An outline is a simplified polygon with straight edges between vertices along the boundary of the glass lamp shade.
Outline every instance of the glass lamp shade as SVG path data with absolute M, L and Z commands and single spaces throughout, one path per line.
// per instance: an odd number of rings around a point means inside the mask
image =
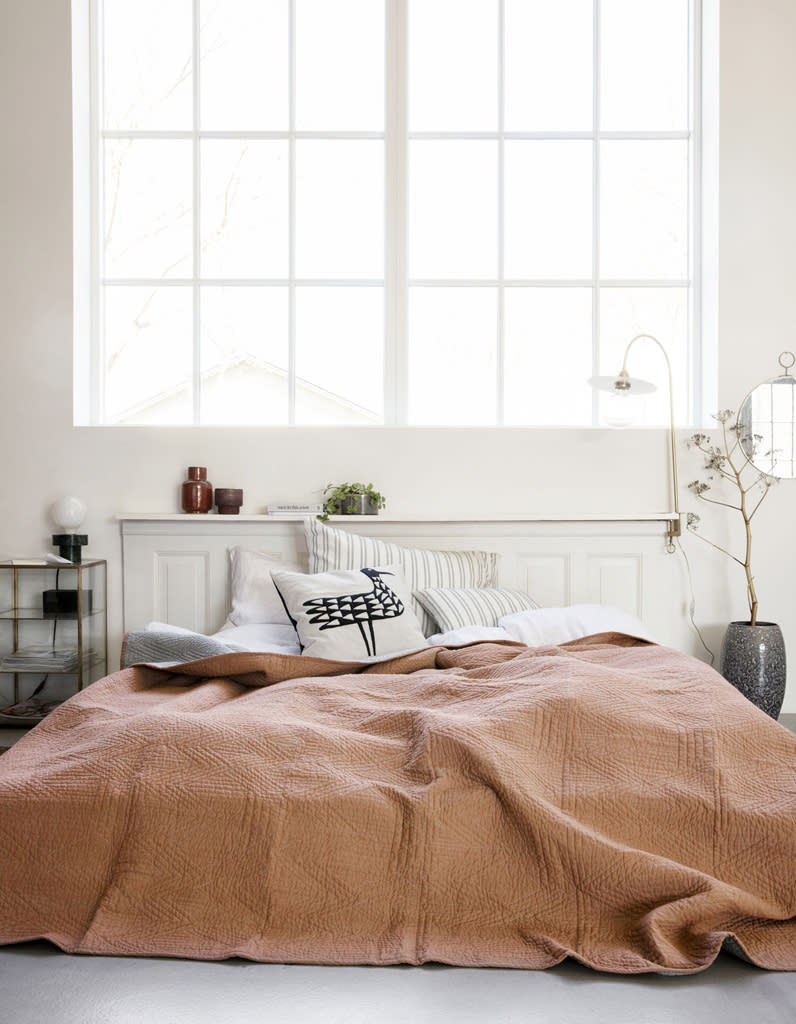
M 67 496 L 56 501 L 51 507 L 50 513 L 55 524 L 61 528 L 65 534 L 75 534 L 85 517 L 86 508 L 81 500 L 73 496 Z
M 619 395 L 640 395 L 652 393 L 657 390 L 656 385 L 640 378 L 631 377 L 625 374 L 620 374 L 613 376 L 596 376 L 589 378 L 588 383 L 595 389 Z
M 631 377 L 625 372 L 612 376 L 597 376 L 590 378 L 588 382 L 592 387 L 609 395 L 602 403 L 602 419 L 606 426 L 616 429 L 631 426 L 636 420 L 639 412 L 638 403 L 630 400 L 645 394 L 652 393 L 658 389 L 655 385 L 643 379 Z

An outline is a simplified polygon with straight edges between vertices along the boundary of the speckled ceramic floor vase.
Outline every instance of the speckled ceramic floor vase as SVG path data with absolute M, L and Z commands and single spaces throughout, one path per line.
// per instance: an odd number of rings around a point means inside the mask
M 760 622 L 753 626 L 746 622 L 731 622 L 726 630 L 721 648 L 719 672 L 753 703 L 773 718 L 777 719 L 783 702 L 786 682 L 786 660 L 784 640 L 779 626 L 773 623 Z

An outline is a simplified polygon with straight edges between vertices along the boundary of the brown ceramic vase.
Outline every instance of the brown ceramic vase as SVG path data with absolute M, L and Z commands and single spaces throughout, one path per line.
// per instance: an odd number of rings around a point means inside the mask
M 212 507 L 213 501 L 213 486 L 206 478 L 207 471 L 206 467 L 188 467 L 188 478 L 182 483 L 181 499 L 183 513 L 196 514 L 208 513 Z
M 238 515 L 243 502 L 243 491 L 239 488 L 215 488 L 215 502 L 219 514 L 224 515 Z

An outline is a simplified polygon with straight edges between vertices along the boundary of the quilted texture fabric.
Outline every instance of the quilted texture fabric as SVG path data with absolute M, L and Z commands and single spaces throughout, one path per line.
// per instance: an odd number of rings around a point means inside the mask
M 605 633 L 560 647 L 531 648 L 511 643 L 434 648 L 369 666 L 282 655 L 230 654 L 191 663 L 173 671 L 131 668 L 86 688 L 0 757 L 0 943 L 46 937 L 67 951 L 332 964 L 442 963 L 544 969 L 571 955 L 593 967 L 611 972 L 696 971 L 710 964 L 729 935 L 755 964 L 778 970 L 796 970 L 796 738 L 759 711 L 710 668 L 685 655 Z
M 310 573 L 317 573 L 335 570 L 357 570 L 366 566 L 396 564 L 400 566 L 411 592 L 431 587 L 493 587 L 497 586 L 498 553 L 483 551 L 450 551 L 403 547 L 397 544 L 355 534 L 328 526 L 313 517 L 304 520 Z M 413 595 L 413 607 L 426 637 L 437 631 L 434 620 Z

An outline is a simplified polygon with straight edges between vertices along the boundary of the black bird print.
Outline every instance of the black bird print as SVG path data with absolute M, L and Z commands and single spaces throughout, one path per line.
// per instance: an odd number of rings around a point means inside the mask
M 304 607 L 310 609 L 310 624 L 322 623 L 321 630 L 351 625 L 358 625 L 368 656 L 376 654 L 376 640 L 373 625 L 374 621 L 384 620 L 401 616 L 404 612 L 404 605 L 400 599 L 380 577 L 394 573 L 364 567 L 361 572 L 373 582 L 373 589 L 355 594 L 316 598 L 304 602 Z

